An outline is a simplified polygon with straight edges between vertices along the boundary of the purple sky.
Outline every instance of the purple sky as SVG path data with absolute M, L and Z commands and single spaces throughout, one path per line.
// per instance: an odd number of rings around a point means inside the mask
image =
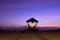
M 26 25 L 26 22 L 25 21 L 31 18 L 31 17 L 33 17 L 39 21 L 39 26 L 40 24 L 43 24 L 47 26 L 48 23 L 50 25 L 52 24 L 54 26 L 55 25 L 55 26 L 60 26 L 59 24 L 60 24 L 60 0 L 0 0 L 0 24 L 9 24 L 10 25 L 10 24 L 14 24 L 14 25 Z M 56 24 L 56 25 L 55 24 Z M 57 25 L 58 24 L 58 25 Z

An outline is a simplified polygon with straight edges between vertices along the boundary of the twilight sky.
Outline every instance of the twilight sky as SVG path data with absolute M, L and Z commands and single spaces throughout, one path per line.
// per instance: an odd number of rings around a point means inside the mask
M 33 17 L 39 21 L 38 26 L 52 26 L 50 27 L 55 26 L 53 27 L 57 26 L 55 27 L 60 27 L 60 0 L 0 0 L 0 25 L 26 25 L 26 22 L 25 21 L 31 18 L 32 17 Z

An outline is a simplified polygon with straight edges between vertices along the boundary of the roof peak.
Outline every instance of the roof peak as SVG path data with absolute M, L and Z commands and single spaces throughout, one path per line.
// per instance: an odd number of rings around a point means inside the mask
M 37 22 L 39 21 L 34 18 L 31 18 L 26 21 L 27 22 Z

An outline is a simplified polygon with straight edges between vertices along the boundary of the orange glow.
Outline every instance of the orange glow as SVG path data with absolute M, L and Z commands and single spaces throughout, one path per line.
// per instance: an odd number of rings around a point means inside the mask
M 60 27 L 60 23 L 58 22 L 54 22 L 52 23 L 47 23 L 43 24 L 39 23 L 36 25 L 39 27 Z M 19 25 L 7 24 L 0 24 L 0 28 L 1 26 L 6 27 L 19 27 L 28 26 L 26 25 Z M 32 22 L 28 23 L 32 25 L 30 26 L 34 26 L 36 24 L 34 23 L 31 24 L 31 23 Z
M 36 22 L 31 23 L 33 22 L 28 22 L 28 24 L 32 27 L 34 27 L 36 24 Z
M 54 22 L 55 23 L 50 23 L 42 24 L 38 24 L 39 27 L 60 27 L 60 23 Z
M 21 27 L 25 25 L 17 25 L 9 24 L 11 25 L 7 24 L 0 24 L 0 27 Z

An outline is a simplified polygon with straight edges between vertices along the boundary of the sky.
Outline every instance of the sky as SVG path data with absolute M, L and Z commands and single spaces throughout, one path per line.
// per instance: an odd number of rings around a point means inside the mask
M 39 21 L 38 26 L 43 27 L 41 26 L 45 27 L 43 26 L 52 27 L 60 27 L 60 0 L 0 0 L 0 25 L 4 25 L 4 26 L 8 25 L 12 26 L 10 25 L 26 25 L 26 20 L 27 20 L 33 17 L 34 18 Z

